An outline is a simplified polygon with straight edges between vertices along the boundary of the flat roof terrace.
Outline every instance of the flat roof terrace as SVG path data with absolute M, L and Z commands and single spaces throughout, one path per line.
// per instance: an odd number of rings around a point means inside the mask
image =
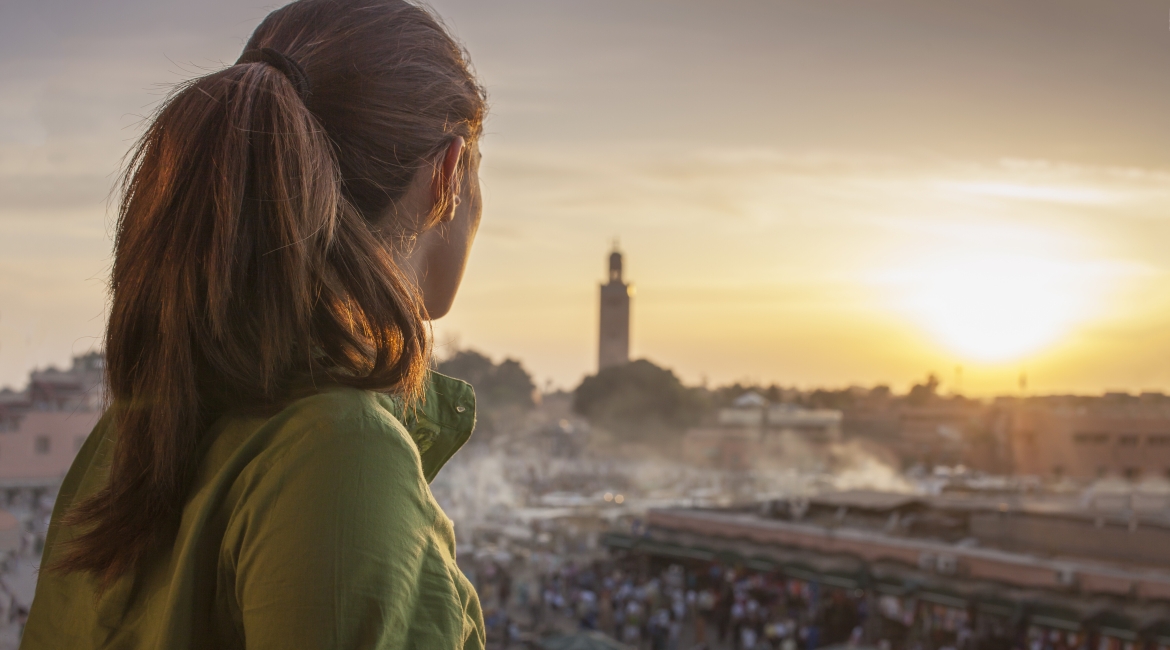
M 811 555 L 837 565 L 846 572 L 858 571 L 869 565 L 892 563 L 933 574 L 949 581 L 983 582 L 1027 589 L 1041 589 L 1067 593 L 1096 594 L 1170 601 L 1170 570 L 1159 567 L 1117 563 L 1082 557 L 1050 556 L 985 547 L 969 542 L 955 543 L 890 534 L 877 530 L 775 519 L 748 512 L 681 509 L 650 510 L 644 540 L 650 543 L 664 543 L 695 550 L 697 556 L 730 552 L 758 562 L 793 562 L 795 552 L 805 559 Z

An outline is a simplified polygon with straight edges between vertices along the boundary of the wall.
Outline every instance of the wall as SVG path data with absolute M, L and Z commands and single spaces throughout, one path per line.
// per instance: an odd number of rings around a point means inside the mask
M 986 513 L 976 513 L 970 517 L 970 533 L 984 545 L 1019 551 L 1045 554 L 1066 555 L 1133 562 L 1154 566 L 1170 566 L 1170 557 L 1166 549 L 1170 548 L 1170 530 L 1159 526 L 1139 525 L 1132 528 L 1114 521 L 1100 520 L 1100 525 L 1090 519 Z
M 54 412 L 42 411 L 31 411 L 22 418 L 17 430 L 0 433 L 0 480 L 60 479 L 64 476 L 85 439 L 102 415 L 99 411 Z
M 1051 408 L 1021 407 L 1005 419 L 1013 454 L 1016 473 L 1054 478 L 1067 477 L 1088 479 L 1110 477 L 1121 477 L 1135 479 L 1146 477 L 1170 477 L 1170 417 L 1160 409 L 1131 408 L 1127 409 Z

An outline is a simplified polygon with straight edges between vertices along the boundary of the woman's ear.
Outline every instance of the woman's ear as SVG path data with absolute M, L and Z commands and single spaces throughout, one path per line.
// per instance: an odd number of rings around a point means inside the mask
M 456 135 L 441 155 L 440 163 L 437 169 L 438 173 L 433 176 L 432 187 L 432 198 L 435 203 L 443 202 L 444 196 L 451 197 L 448 204 L 440 221 L 445 222 L 453 219 L 456 207 L 460 201 L 460 183 L 461 177 L 459 166 L 465 144 L 465 138 Z

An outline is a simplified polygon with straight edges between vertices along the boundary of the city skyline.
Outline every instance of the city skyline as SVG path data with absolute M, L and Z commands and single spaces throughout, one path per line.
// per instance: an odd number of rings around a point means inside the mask
M 639 4 L 445 0 L 433 4 L 467 45 L 493 100 L 482 165 L 488 209 L 463 290 L 450 316 L 435 323 L 436 339 L 524 360 L 539 381 L 571 389 L 596 363 L 598 261 L 613 233 L 620 233 L 638 289 L 632 354 L 672 368 L 689 383 L 747 380 L 805 387 L 889 384 L 901 390 L 933 371 L 947 383 L 961 365 L 964 391 L 978 395 L 1015 392 L 1021 372 L 1035 393 L 1170 390 L 1170 290 L 1164 246 L 1170 231 L 1170 132 L 1161 124 L 1170 105 L 1170 84 L 1161 72 L 1170 54 L 1164 7 L 1151 0 L 954 3 L 897 0 L 705 4 L 695 1 Z M 4 6 L 0 14 L 0 221 L 7 235 L 0 243 L 0 385 L 20 386 L 30 368 L 58 364 L 93 347 L 101 333 L 110 245 L 109 193 L 121 158 L 169 84 L 227 64 L 271 5 L 252 2 L 156 3 L 134 0 L 99 9 L 78 1 L 55 0 Z

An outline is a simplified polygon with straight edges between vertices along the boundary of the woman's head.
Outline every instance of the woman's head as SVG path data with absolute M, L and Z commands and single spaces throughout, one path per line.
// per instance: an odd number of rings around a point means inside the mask
M 244 51 L 272 48 L 299 63 L 309 81 L 308 107 L 333 141 L 345 198 L 394 244 L 400 263 L 417 283 L 430 318 L 445 316 L 461 278 L 467 247 L 479 218 L 478 142 L 486 110 L 484 93 L 473 75 L 466 55 L 429 13 L 411 3 L 364 0 L 300 0 L 271 13 L 254 32 Z M 448 213 L 450 226 L 441 220 Z
M 244 51 L 270 48 L 289 56 L 305 70 L 310 86 L 307 106 L 333 143 L 345 196 L 360 213 L 375 220 L 386 214 L 407 191 L 418 170 L 435 163 L 437 155 L 457 136 L 472 144 L 479 138 L 486 108 L 483 92 L 474 77 L 465 54 L 430 13 L 408 2 L 385 0 L 300 0 L 272 12 L 253 33 Z M 464 147 L 461 162 L 464 170 L 470 164 L 473 147 Z
M 104 581 L 113 580 L 171 535 L 196 463 L 200 438 L 214 417 L 235 409 L 273 407 L 323 382 L 418 396 L 430 350 L 426 319 L 446 312 L 458 284 L 479 217 L 477 141 L 485 114 L 485 99 L 463 51 L 430 13 L 402 0 L 300 0 L 271 13 L 250 38 L 241 63 L 186 83 L 166 101 L 135 150 L 125 180 L 115 245 L 110 323 L 107 332 L 107 369 L 116 439 L 107 487 L 72 510 L 67 521 L 85 531 L 71 543 L 57 568 L 95 572 Z M 281 54 L 303 71 L 306 83 L 270 57 L 246 55 L 266 48 Z

